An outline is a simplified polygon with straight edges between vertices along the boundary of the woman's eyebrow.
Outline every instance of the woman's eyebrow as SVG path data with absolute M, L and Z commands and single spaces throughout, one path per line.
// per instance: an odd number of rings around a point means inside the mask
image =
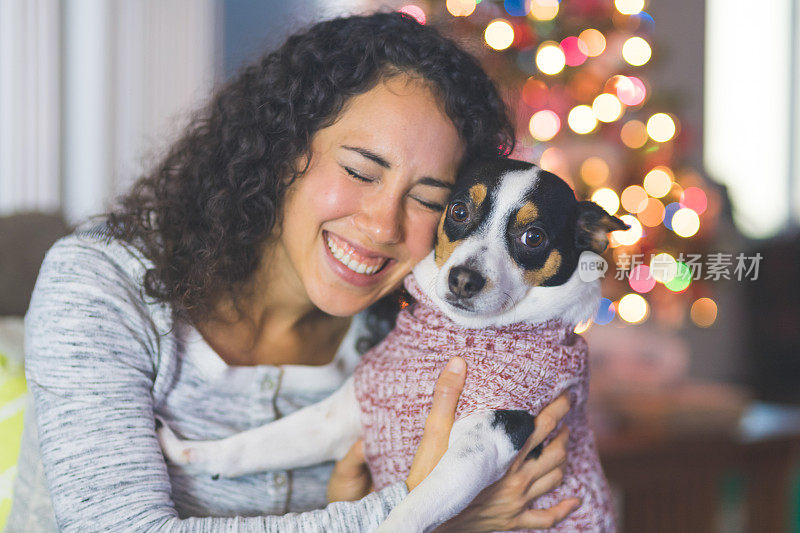
M 342 145 L 341 147 L 347 150 L 355 152 L 387 169 L 391 169 L 391 164 L 383 157 L 365 148 Z M 417 184 L 448 189 L 449 190 L 453 188 L 452 184 L 439 180 L 435 178 L 426 176 L 417 181 Z

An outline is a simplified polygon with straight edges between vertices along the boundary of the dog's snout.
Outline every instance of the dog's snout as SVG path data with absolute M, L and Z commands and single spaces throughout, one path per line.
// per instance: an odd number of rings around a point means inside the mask
M 462 267 L 453 267 L 450 271 L 448 277 L 448 282 L 450 290 L 456 297 L 463 298 L 470 298 L 479 292 L 484 286 L 486 282 L 485 278 L 477 272 L 468 268 Z

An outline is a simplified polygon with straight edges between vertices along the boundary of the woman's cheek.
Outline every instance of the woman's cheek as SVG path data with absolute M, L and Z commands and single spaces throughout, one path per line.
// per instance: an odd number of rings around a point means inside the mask
M 440 215 L 431 213 L 419 216 L 416 221 L 412 221 L 411 226 L 414 232 L 413 237 L 408 239 L 408 247 L 410 256 L 416 261 L 423 260 L 433 248 L 435 232 L 440 219 Z

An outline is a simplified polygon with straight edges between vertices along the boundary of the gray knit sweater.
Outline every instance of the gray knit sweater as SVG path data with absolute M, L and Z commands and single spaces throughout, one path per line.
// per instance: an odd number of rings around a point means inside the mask
M 355 502 L 341 502 L 325 506 L 325 488 L 333 464 L 214 480 L 206 474 L 165 463 L 154 433 L 154 413 L 164 418 L 179 435 L 191 439 L 218 439 L 263 424 L 326 397 L 346 379 L 357 362 L 352 327 L 333 363 L 319 368 L 299 365 L 230 367 L 215 354 L 194 328 L 176 318 L 171 307 L 153 302 L 142 294 L 142 277 L 149 262 L 133 248 L 116 241 L 108 243 L 97 231 L 62 238 L 46 255 L 25 321 L 26 374 L 35 409 L 28 409 L 13 506 L 6 531 L 273 531 L 368 531 L 374 529 L 407 493 L 404 482 L 397 483 Z

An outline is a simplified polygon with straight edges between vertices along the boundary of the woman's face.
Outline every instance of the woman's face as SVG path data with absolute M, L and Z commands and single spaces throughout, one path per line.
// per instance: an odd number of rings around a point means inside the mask
M 464 148 L 457 131 L 432 92 L 420 82 L 398 75 L 349 100 L 335 124 L 317 132 L 311 143 L 311 161 L 307 172 L 290 186 L 285 200 L 278 255 L 287 263 L 291 285 L 321 310 L 336 317 L 353 315 L 390 292 L 432 248 L 434 231 L 447 200 Z

